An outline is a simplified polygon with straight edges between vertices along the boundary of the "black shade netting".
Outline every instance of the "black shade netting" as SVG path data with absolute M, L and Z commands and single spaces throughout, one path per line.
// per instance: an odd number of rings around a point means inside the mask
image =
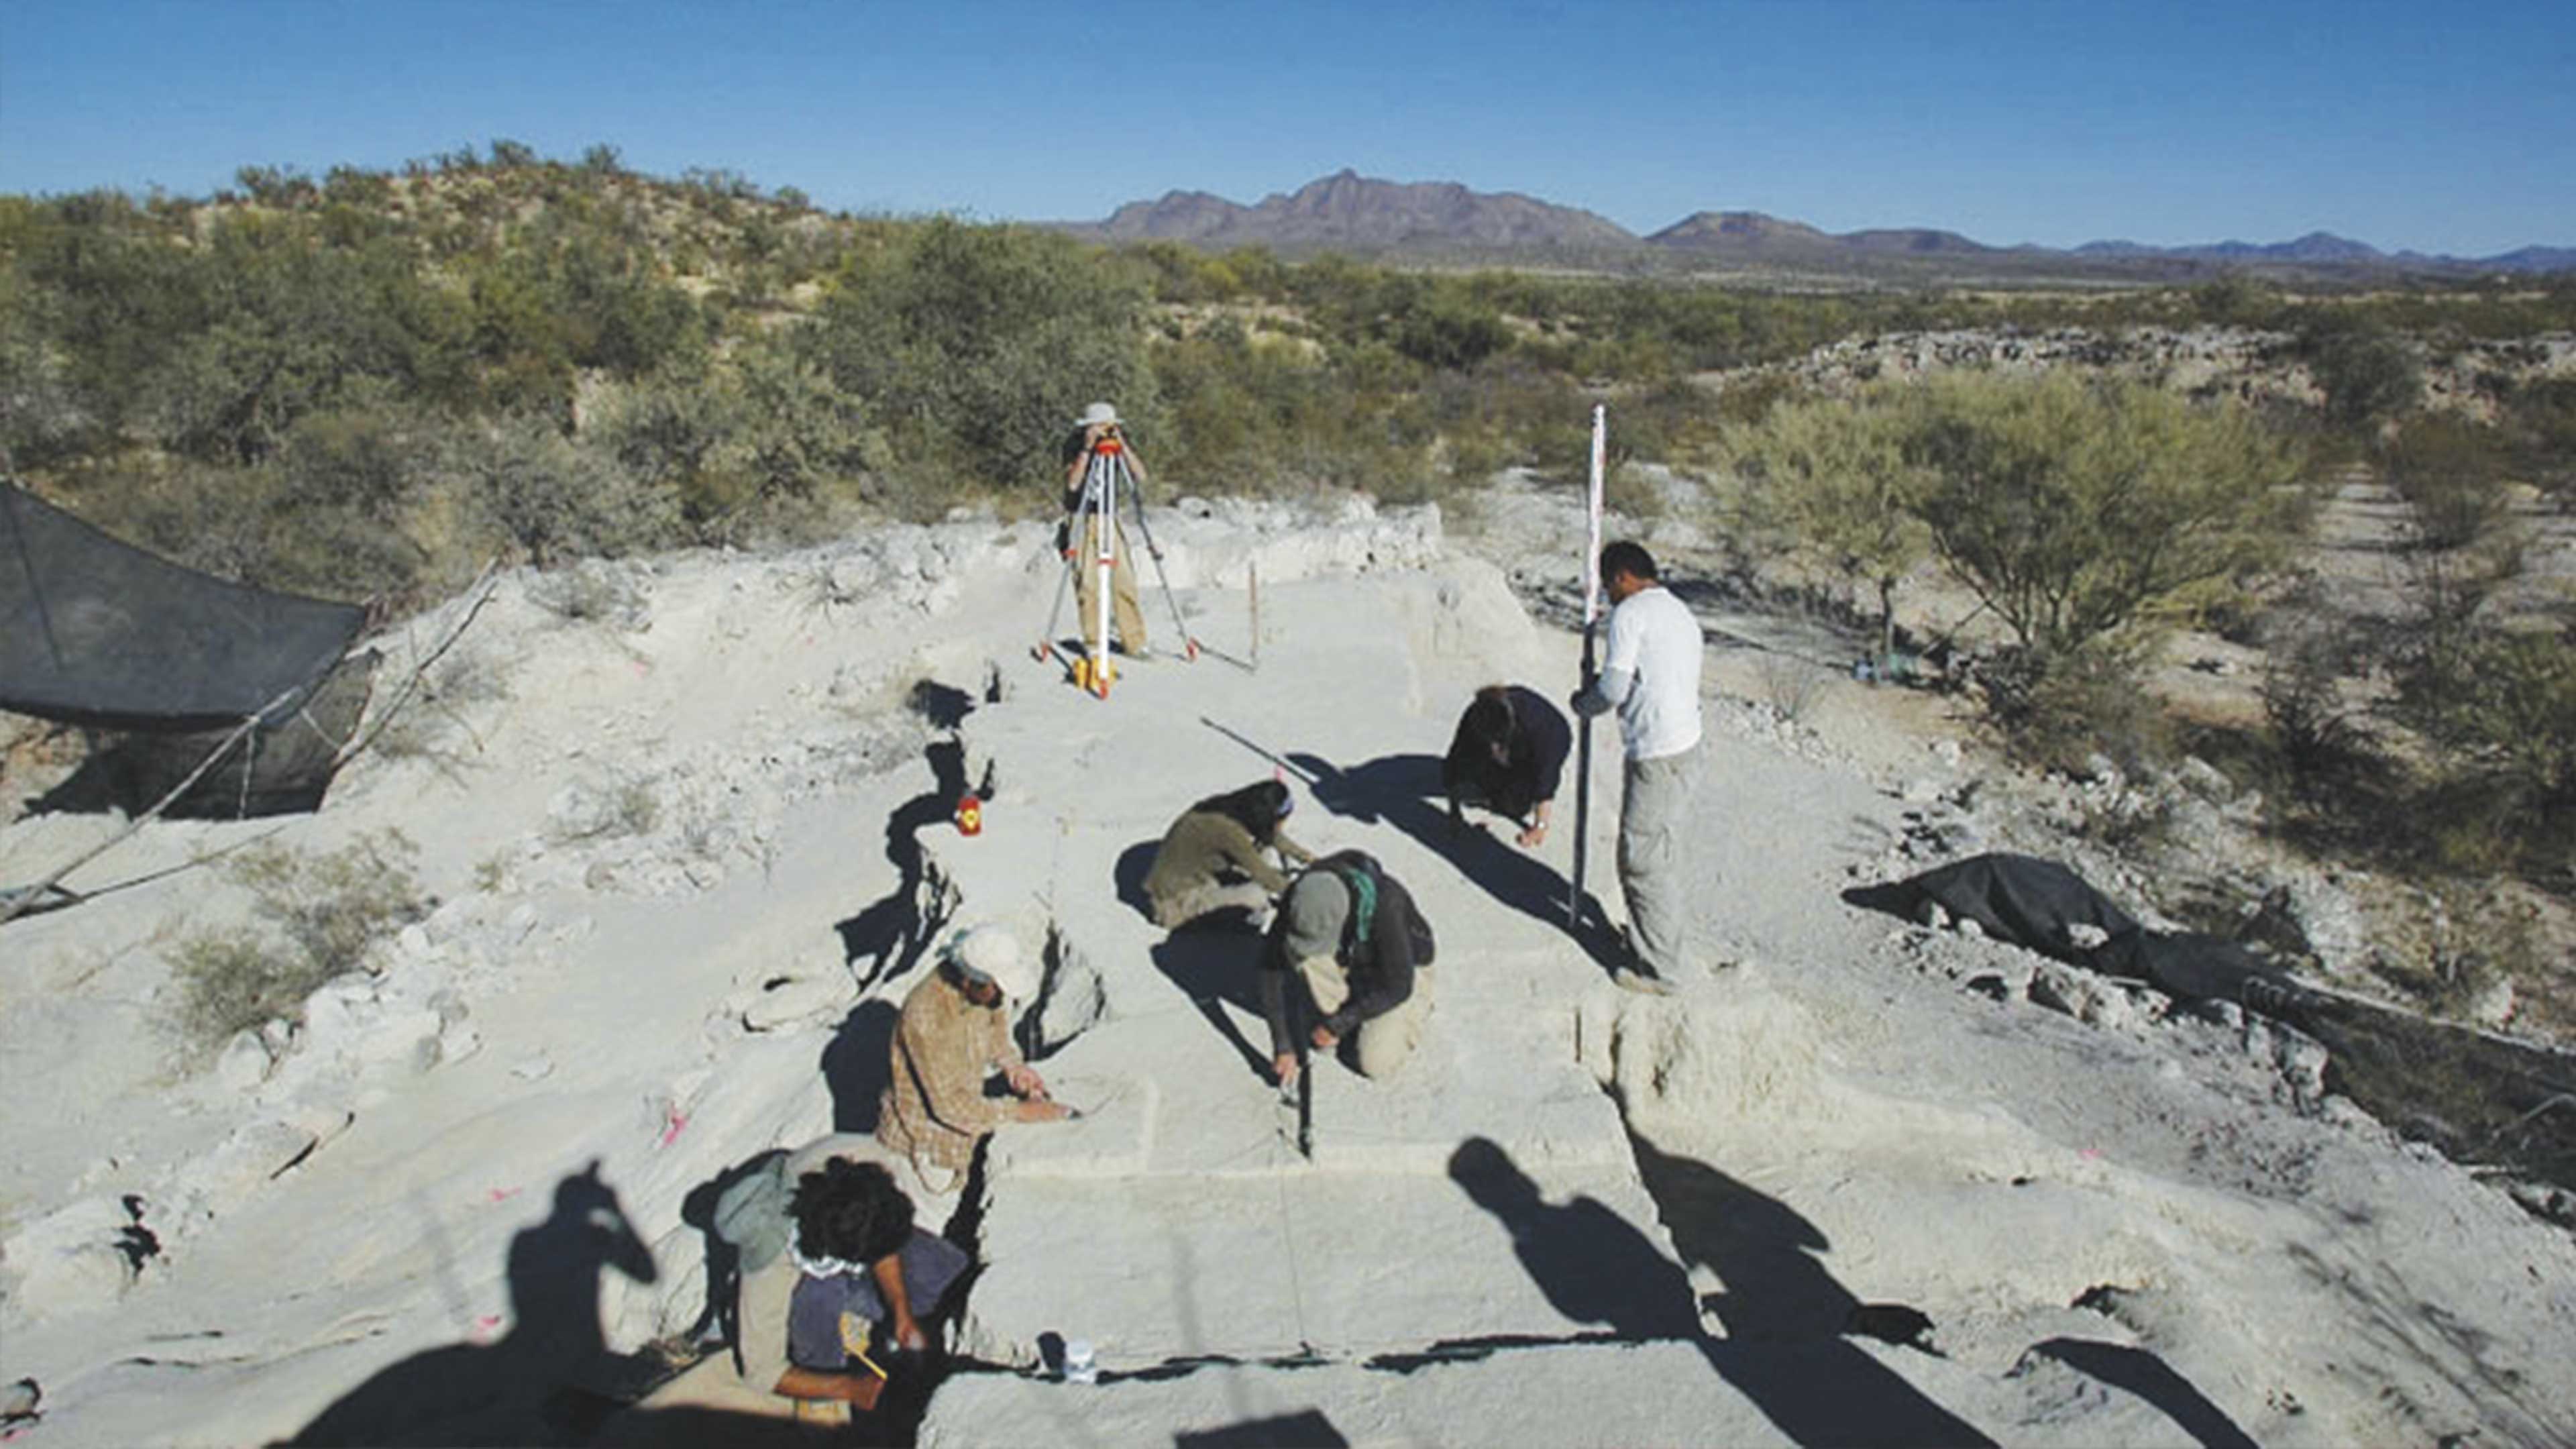
M 30 802 L 31 811 L 88 813 L 113 809 L 136 815 L 178 787 L 220 748 L 222 756 L 168 805 L 164 813 L 174 818 L 240 819 L 318 810 L 334 777 L 341 751 L 361 724 L 377 657 L 372 650 L 344 659 L 324 677 L 292 713 L 280 711 L 226 748 L 237 726 L 207 731 L 104 734 L 83 766 L 53 790 Z
M 0 484 L 0 709 L 77 724 L 124 731 L 180 732 L 230 728 L 288 695 L 293 705 L 340 658 L 365 618 L 360 607 L 255 589 L 205 575 L 132 547 L 12 485 Z

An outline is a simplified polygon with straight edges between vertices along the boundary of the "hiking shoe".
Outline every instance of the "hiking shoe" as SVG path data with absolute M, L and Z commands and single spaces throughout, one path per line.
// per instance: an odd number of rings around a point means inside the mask
M 1634 968 L 1623 967 L 1613 971 L 1611 977 L 1612 983 L 1622 989 L 1639 994 L 1657 996 L 1669 996 L 1674 994 L 1674 987 L 1659 977 Z

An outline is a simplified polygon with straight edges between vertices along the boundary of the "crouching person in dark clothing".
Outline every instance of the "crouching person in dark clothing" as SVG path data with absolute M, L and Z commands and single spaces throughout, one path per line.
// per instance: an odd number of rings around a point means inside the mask
M 1548 699 L 1523 686 L 1497 684 L 1479 689 L 1461 716 L 1444 762 L 1443 783 L 1454 824 L 1465 825 L 1463 806 L 1480 806 L 1521 826 L 1516 842 L 1524 848 L 1535 848 L 1544 840 L 1572 741 L 1570 724 Z
M 1363 852 L 1345 850 L 1318 860 L 1294 880 L 1282 900 L 1263 953 L 1259 980 L 1274 1053 L 1274 1072 L 1282 1087 L 1295 1080 L 1304 1048 L 1330 1052 L 1352 1037 L 1357 1071 L 1380 1080 L 1401 1066 L 1417 1045 L 1430 1009 L 1430 971 L 1435 942 L 1408 892 Z M 1312 1024 L 1301 1039 L 1290 1020 L 1293 1003 Z
M 882 1164 L 834 1159 L 799 1180 L 791 1203 L 795 1230 L 789 1246 L 800 1275 L 789 1301 L 787 1347 L 791 1367 L 777 1384 L 777 1392 L 801 1400 L 840 1400 L 873 1409 L 886 1384 L 889 1368 L 918 1362 L 937 1342 L 929 1326 L 970 1261 L 962 1249 L 914 1226 L 912 1203 Z

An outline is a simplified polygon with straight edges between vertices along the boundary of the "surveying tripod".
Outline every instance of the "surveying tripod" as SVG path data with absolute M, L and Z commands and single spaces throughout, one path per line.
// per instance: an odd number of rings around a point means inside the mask
M 1096 569 L 1091 644 L 1087 654 L 1072 661 L 1072 679 L 1077 686 L 1105 699 L 1115 672 L 1107 656 L 1120 530 L 1119 506 L 1123 500 L 1154 563 L 1159 588 L 1170 609 L 1185 659 L 1195 660 L 1200 649 L 1182 617 L 1145 515 L 1141 490 L 1130 467 L 1124 435 L 1113 429 L 1098 440 L 1089 453 L 1077 503 L 1066 521 L 1063 552 L 1066 563 L 1043 635 L 1031 653 L 1041 660 L 1058 648 L 1056 627 L 1077 571 L 1087 566 Z M 1094 557 L 1087 562 L 1082 556 L 1087 545 L 1093 547 Z

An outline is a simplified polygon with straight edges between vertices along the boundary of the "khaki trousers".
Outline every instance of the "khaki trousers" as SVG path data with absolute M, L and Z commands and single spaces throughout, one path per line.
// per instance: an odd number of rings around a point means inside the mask
M 1129 542 L 1121 524 L 1115 534 L 1117 548 L 1111 575 L 1111 605 L 1116 639 L 1120 648 L 1131 655 L 1147 648 L 1146 631 L 1139 604 Z M 1098 651 L 1098 558 L 1101 520 L 1096 515 L 1086 518 L 1081 543 L 1075 559 L 1077 607 L 1086 654 Z
M 1635 954 L 1646 968 L 1668 981 L 1677 981 L 1690 953 L 1691 915 L 1683 841 L 1700 770 L 1702 744 L 1671 756 L 1626 762 L 1617 847 L 1617 868 L 1627 908 Z
M 1203 881 L 1171 896 L 1154 899 L 1151 904 L 1154 922 L 1168 931 L 1201 917 L 1228 908 L 1240 908 L 1257 920 L 1267 915 L 1272 903 L 1271 894 L 1256 881 L 1229 882 Z
M 1431 1009 L 1431 969 L 1416 968 L 1411 995 L 1384 1014 L 1361 1022 L 1353 1031 L 1353 1048 L 1359 1073 L 1372 1079 L 1383 1079 L 1402 1066 L 1418 1044 Z M 1351 995 L 1348 976 L 1339 963 L 1330 957 L 1313 957 L 1300 963 L 1299 970 L 1320 1016 L 1339 1010 Z

